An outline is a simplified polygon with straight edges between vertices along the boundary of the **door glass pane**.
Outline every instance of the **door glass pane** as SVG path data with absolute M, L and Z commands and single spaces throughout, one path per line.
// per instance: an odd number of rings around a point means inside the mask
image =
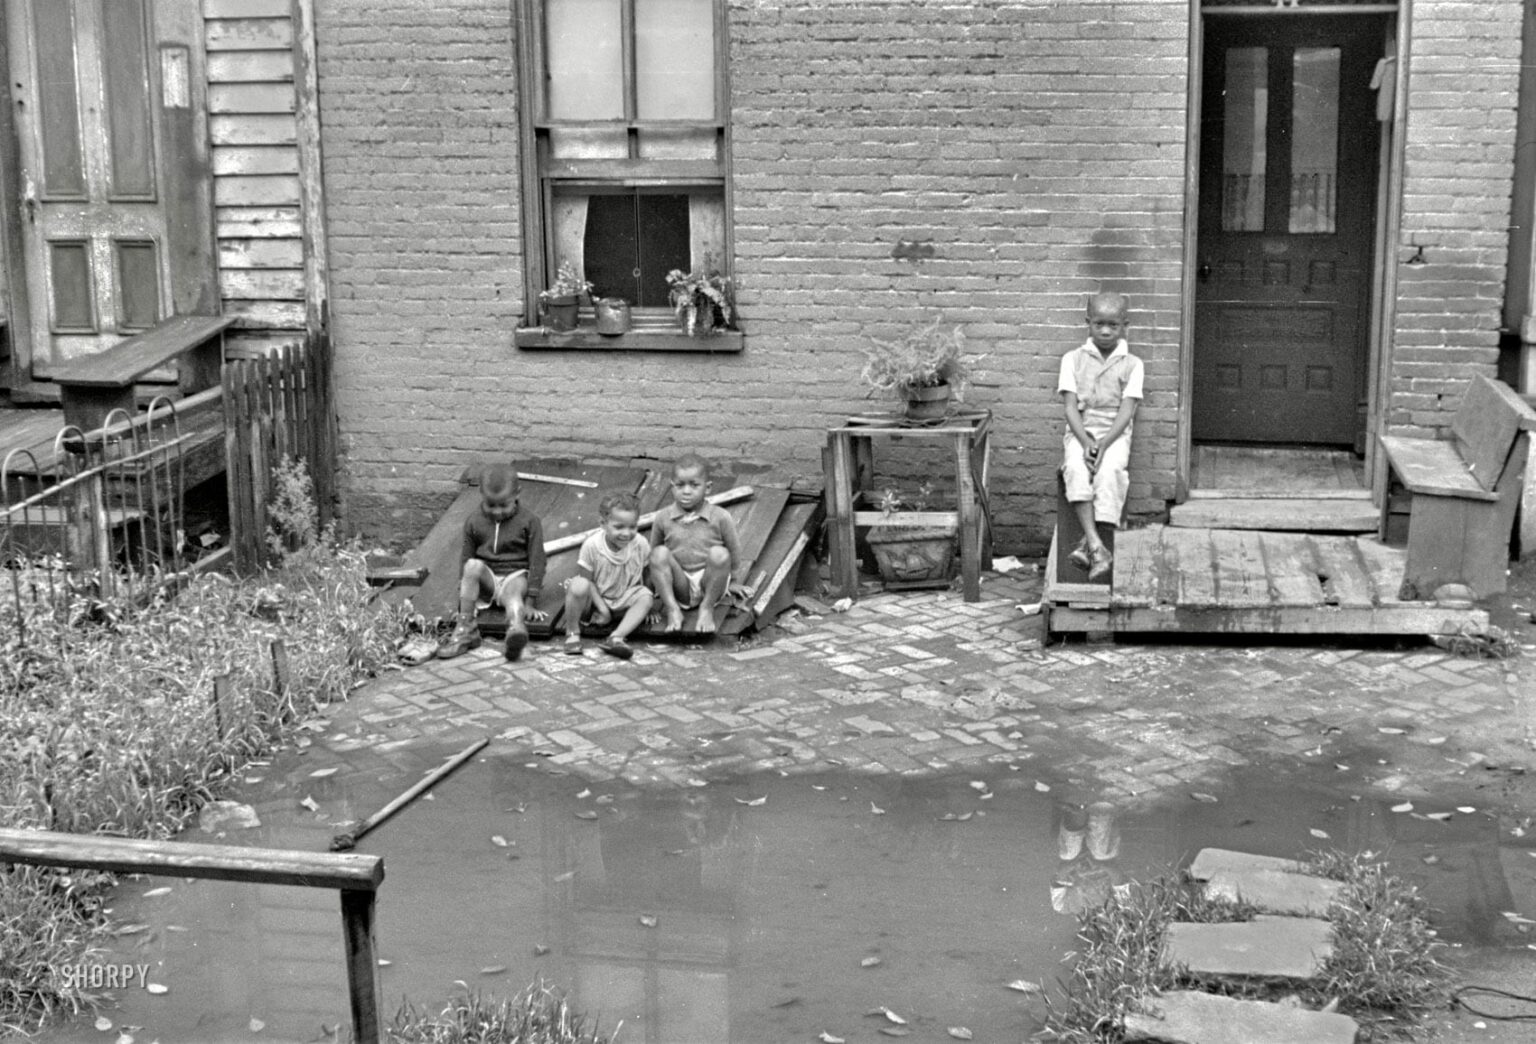
M 37 0 L 33 6 L 36 28 L 39 124 L 41 138 L 43 177 L 42 196 L 81 196 L 85 193 L 74 45 L 75 32 L 72 5 L 60 0 Z
M 152 197 L 154 192 L 144 0 L 101 0 L 101 14 L 104 38 L 109 44 L 102 52 L 103 71 L 111 158 L 110 184 L 112 197 Z
M 92 283 L 89 256 L 89 243 L 80 241 L 52 241 L 48 244 L 49 264 L 49 278 L 52 306 L 52 326 L 55 331 L 95 332 Z
M 640 120 L 686 119 L 711 120 L 715 119 L 715 48 L 713 0 L 635 0 L 637 108 Z
M 121 331 L 149 329 L 159 321 L 159 276 L 155 244 L 151 241 L 115 241 L 118 280 L 118 324 Z
M 1336 213 L 1340 64 L 1340 49 L 1336 47 L 1310 47 L 1296 49 L 1294 61 L 1289 231 L 1293 233 L 1333 233 L 1336 228 Z
M 549 119 L 620 119 L 624 117 L 622 22 L 620 0 L 546 0 L 546 52 L 548 75 Z
M 1268 110 L 1268 50 L 1264 48 L 1231 48 L 1226 55 L 1223 107 L 1222 230 L 1227 231 L 1262 231 L 1264 226 L 1267 116 Z

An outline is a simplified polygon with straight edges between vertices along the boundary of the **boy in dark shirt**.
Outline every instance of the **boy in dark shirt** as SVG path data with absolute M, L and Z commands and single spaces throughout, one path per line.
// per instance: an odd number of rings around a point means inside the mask
M 508 623 L 504 652 L 506 660 L 517 660 L 529 641 L 525 620 L 542 621 L 548 614 L 530 606 L 540 594 L 546 563 L 541 520 L 518 506 L 519 481 L 514 467 L 494 463 L 483 468 L 480 483 L 482 502 L 479 511 L 469 516 L 464 525 L 458 623 L 453 635 L 436 651 L 439 658 L 450 659 L 477 648 L 482 643 L 476 618 L 477 610 L 497 603 L 505 609 Z

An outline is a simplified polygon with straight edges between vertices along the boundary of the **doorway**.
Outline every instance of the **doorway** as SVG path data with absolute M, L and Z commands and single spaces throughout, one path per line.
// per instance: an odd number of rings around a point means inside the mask
M 1329 14 L 1204 18 L 1197 231 L 1195 257 L 1191 432 L 1197 450 L 1203 444 L 1290 448 L 1302 453 L 1354 451 L 1363 441 L 1369 380 L 1373 256 L 1382 134 L 1372 80 L 1389 34 L 1388 15 Z
M 17 376 L 23 381 L 46 380 L 59 364 L 100 350 L 177 313 L 213 314 L 218 304 L 202 65 L 201 22 L 197 6 L 173 0 L 4 0 L 5 48 L 15 146 L 5 159 L 15 173 L 7 185 L 7 239 Z

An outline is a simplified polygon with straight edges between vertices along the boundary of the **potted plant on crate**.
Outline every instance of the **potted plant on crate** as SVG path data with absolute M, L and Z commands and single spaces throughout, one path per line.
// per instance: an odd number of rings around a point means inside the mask
M 708 336 L 728 327 L 734 320 L 734 287 L 731 278 L 711 270 L 707 258 L 704 270 L 686 272 L 676 269 L 669 272 L 666 278 L 670 288 L 669 298 L 680 325 L 689 336 Z
M 877 503 L 889 522 L 871 526 L 866 538 L 875 557 L 881 577 L 887 584 L 943 584 L 952 578 L 958 540 L 958 526 L 955 522 L 927 525 L 900 524 L 899 513 L 904 510 L 926 511 L 934 492 L 931 484 L 925 482 L 919 488 L 917 494 L 909 499 L 894 489 L 886 488 Z
M 871 346 L 863 348 L 867 359 L 860 379 L 875 393 L 888 394 L 907 403 L 907 418 L 922 420 L 942 418 L 950 412 L 952 401 L 960 401 L 976 375 L 975 365 L 983 357 L 964 354 L 964 334 L 960 327 L 946 328 L 937 318 L 933 323 L 910 330 L 897 341 L 874 339 Z
M 578 274 L 570 261 L 564 261 L 559 264 L 555 281 L 538 295 L 545 326 L 550 330 L 563 332 L 576 329 L 580 296 L 592 293 L 593 285 Z

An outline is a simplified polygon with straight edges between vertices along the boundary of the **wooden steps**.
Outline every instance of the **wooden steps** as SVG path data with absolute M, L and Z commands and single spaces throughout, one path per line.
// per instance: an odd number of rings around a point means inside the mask
M 1170 509 L 1170 525 L 1186 528 L 1261 530 L 1298 532 L 1373 533 L 1378 529 L 1379 514 L 1370 501 L 1368 491 L 1360 490 L 1358 495 L 1319 497 L 1296 495 L 1277 497 L 1250 496 L 1250 490 L 1238 495 L 1219 497 L 1194 497 Z
M 1050 606 L 1049 628 L 1053 631 L 1296 633 L 1414 635 L 1487 633 L 1488 615 L 1485 610 L 1448 608 L 1432 602 L 1399 600 L 1406 554 L 1369 537 L 1154 526 L 1120 532 L 1109 586 L 1064 582 L 1054 567 L 1058 550 L 1054 545 L 1048 562 L 1044 599 Z

